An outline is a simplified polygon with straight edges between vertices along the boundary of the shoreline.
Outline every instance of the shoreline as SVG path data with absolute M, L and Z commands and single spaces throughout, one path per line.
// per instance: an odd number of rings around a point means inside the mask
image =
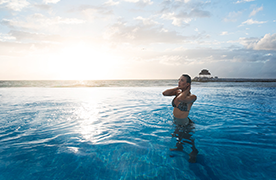
M 194 82 L 276 82 L 276 79 L 254 79 L 238 78 L 201 78 L 195 77 L 195 78 L 191 80 Z
M 34 81 L 0 81 L 0 88 L 10 88 L 33 87 L 56 88 L 79 88 L 102 87 L 145 87 L 174 86 L 178 83 L 176 79 L 172 79 L 170 80 L 95 80 L 77 81 L 73 80 L 59 81 L 58 80 L 48 81 L 43 80 L 41 81 L 36 80 Z M 224 82 L 233 83 L 251 82 L 252 83 L 256 82 L 271 83 L 274 87 L 275 85 L 276 79 L 257 79 L 235 78 L 195 78 L 191 80 L 193 81 L 192 82 L 204 83 L 209 82 L 215 82 L 220 83 Z

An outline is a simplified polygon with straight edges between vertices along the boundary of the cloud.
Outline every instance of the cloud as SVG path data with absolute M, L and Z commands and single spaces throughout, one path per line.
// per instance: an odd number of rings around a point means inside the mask
M 48 11 L 51 10 L 51 6 L 46 4 L 35 4 L 37 3 L 33 4 L 33 6 L 39 9 Z
M 26 43 L 10 42 L 6 42 L 0 41 L 0 56 L 5 57 L 18 57 L 22 58 L 22 57 L 30 55 L 34 55 L 33 53 L 37 52 L 40 53 L 44 52 L 48 52 L 50 48 L 56 49 L 55 46 L 56 46 L 55 44 L 43 43 Z
M 258 12 L 263 10 L 263 7 L 259 7 L 261 8 L 254 9 L 250 14 L 249 17 L 254 16 L 258 13 Z
M 254 0 L 239 0 L 235 2 L 236 4 L 241 3 L 249 2 L 256 1 Z
M 267 56 L 267 52 L 263 51 L 257 51 L 250 49 L 238 49 L 234 50 L 224 49 L 202 48 L 192 49 L 183 49 L 179 48 L 179 49 L 167 51 L 163 52 L 155 53 L 155 57 L 151 59 L 167 66 L 171 66 L 174 68 L 178 68 L 182 69 L 188 67 L 188 69 L 196 67 L 212 67 L 211 71 L 217 75 L 228 76 L 244 77 L 255 76 L 268 76 L 266 75 L 262 75 L 261 70 L 267 63 L 273 64 L 274 63 L 273 67 L 276 67 L 276 58 L 272 56 Z M 251 70 L 254 70 L 254 74 L 250 74 Z M 275 77 L 275 69 L 274 72 Z
M 85 17 L 92 20 L 98 18 L 98 16 L 102 17 L 103 16 L 108 16 L 113 15 L 113 11 L 112 10 L 109 6 L 112 6 L 108 2 L 100 6 L 86 5 L 82 5 L 77 8 L 74 9 L 69 12 L 78 12 L 82 13 Z
M 271 77 L 275 78 L 276 76 L 276 56 L 269 58 L 265 63 L 263 67 L 260 68 L 261 72 L 261 76 L 266 77 L 272 78 Z
M 262 38 L 261 39 L 255 38 L 240 38 L 240 43 L 245 46 L 245 47 L 249 49 L 260 50 L 271 50 L 276 51 L 276 34 L 270 35 L 271 34 L 267 34 Z
M 224 21 L 227 22 L 236 22 L 239 17 L 241 17 L 242 13 L 242 11 L 237 11 L 239 12 L 230 12 L 226 18 L 224 18 Z
M 180 15 L 178 15 L 173 12 L 174 13 L 167 13 L 162 15 L 161 18 L 169 20 L 172 20 L 172 24 L 176 26 L 181 26 L 183 23 L 187 24 L 192 21 L 192 18 L 188 18 L 188 16 L 184 18 L 185 17 L 180 17 Z
M 173 55 L 167 56 L 169 55 L 164 55 L 162 56 L 161 56 L 157 58 L 159 62 L 159 63 L 170 66 L 178 66 L 182 65 L 186 63 L 188 63 L 191 61 L 185 56 Z
M 8 34 L 1 34 L 0 32 L 0 42 L 4 42 L 8 41 L 15 40 L 15 37 L 13 37 Z
M 0 5 L 5 7 L 6 8 L 7 8 L 14 11 L 20 11 L 24 8 L 28 7 L 31 4 L 25 0 L 0 0 Z
M 212 16 L 210 15 L 212 14 L 208 11 L 206 11 L 198 9 L 193 9 L 190 13 L 189 15 L 192 17 L 199 18 L 203 18 Z
M 228 35 L 229 34 L 228 31 L 223 31 L 223 33 L 222 31 L 220 35 Z
M 22 41 L 26 40 L 34 42 L 39 42 L 43 43 L 48 42 L 60 42 L 64 40 L 61 36 L 57 35 L 50 35 L 39 33 L 34 33 L 22 31 L 10 31 L 9 35 L 12 37 L 15 37 L 17 41 Z
M 186 40 L 192 38 L 190 37 L 186 37 L 178 34 L 177 32 L 165 30 L 162 26 L 158 25 L 153 21 L 151 20 L 139 17 L 135 19 L 138 21 L 138 24 L 132 26 L 122 22 L 117 23 L 110 27 L 109 28 L 104 34 L 104 39 L 119 43 L 130 43 L 134 45 L 135 44 L 144 44 L 165 43 L 182 43 Z
M 42 1 L 46 4 L 51 4 L 49 3 L 55 4 L 59 2 L 61 0 L 44 0 Z
M 139 5 L 144 6 L 153 4 L 154 3 L 150 0 L 124 0 L 124 1 L 138 4 Z
M 240 26 L 247 25 L 259 24 L 263 24 L 268 22 L 266 21 L 254 21 L 253 19 L 249 19 L 243 22 L 242 23 Z
M 103 4 L 106 4 L 104 5 L 110 6 L 114 6 L 119 4 L 120 2 L 119 1 L 115 2 L 113 0 L 109 0 Z
M 61 24 L 80 24 L 85 22 L 86 21 L 74 18 L 63 18 L 59 16 L 55 17 L 49 18 L 41 14 L 37 13 L 27 17 L 26 18 L 25 20 L 18 20 L 17 18 L 13 19 L 3 19 L 0 23 L 0 24 L 5 25 L 11 28 L 33 29 L 36 29 L 49 28 L 49 26 Z
M 172 24 L 176 26 L 180 26 L 184 23 L 187 24 L 193 20 L 193 19 L 200 18 L 210 17 L 211 16 L 210 12 L 197 9 L 193 9 L 188 13 L 183 11 L 177 14 L 173 12 L 171 13 L 166 13 L 161 16 L 161 18 L 165 19 L 172 20 Z
M 154 19 L 148 18 L 144 18 L 140 16 L 139 15 L 136 19 L 135 17 L 135 20 L 139 20 L 143 22 L 143 24 L 147 26 L 147 25 L 151 26 L 149 25 L 158 25 L 159 23 L 158 22 L 153 20 Z

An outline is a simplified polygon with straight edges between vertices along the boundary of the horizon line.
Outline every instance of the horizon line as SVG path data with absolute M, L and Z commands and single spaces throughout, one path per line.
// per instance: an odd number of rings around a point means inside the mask
M 151 78 L 145 79 L 141 78 L 133 78 L 129 79 L 125 78 L 127 79 L 9 79 L 11 80 L 5 79 L 0 79 L 0 81 L 103 81 L 107 80 L 105 81 L 127 80 L 176 80 L 179 78 L 158 78 L 160 79 Z M 268 78 L 263 78 L 241 77 L 219 77 L 216 79 L 263 79 L 276 80 L 276 77 Z M 192 79 L 199 77 L 197 76 L 193 78 Z M 215 79 L 214 77 L 213 79 Z

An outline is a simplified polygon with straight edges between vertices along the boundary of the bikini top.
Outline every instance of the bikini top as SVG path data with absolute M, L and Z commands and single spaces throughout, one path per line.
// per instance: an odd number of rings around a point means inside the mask
M 174 101 L 177 96 L 172 100 L 172 106 L 178 108 L 180 111 L 188 111 L 188 108 L 187 103 L 182 102 L 181 101 L 177 107 L 176 106 L 174 102 Z

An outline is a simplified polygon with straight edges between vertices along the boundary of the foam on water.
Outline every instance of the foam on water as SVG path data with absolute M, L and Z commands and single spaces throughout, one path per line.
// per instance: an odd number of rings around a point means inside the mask
M 177 138 L 172 136 L 176 129 L 172 122 L 172 109 L 170 105 L 171 97 L 162 97 L 161 92 L 168 87 L 136 87 L 80 88 L 0 88 L 0 179 L 273 179 L 275 175 L 275 161 L 276 103 L 275 87 L 263 87 L 226 85 L 222 87 L 218 85 L 195 83 L 191 91 L 199 97 L 191 110 L 190 118 L 195 122 L 194 128 L 190 133 L 198 151 L 197 163 L 193 164 L 189 163 L 190 144 L 184 144 L 184 151 L 169 151 L 177 145 Z

